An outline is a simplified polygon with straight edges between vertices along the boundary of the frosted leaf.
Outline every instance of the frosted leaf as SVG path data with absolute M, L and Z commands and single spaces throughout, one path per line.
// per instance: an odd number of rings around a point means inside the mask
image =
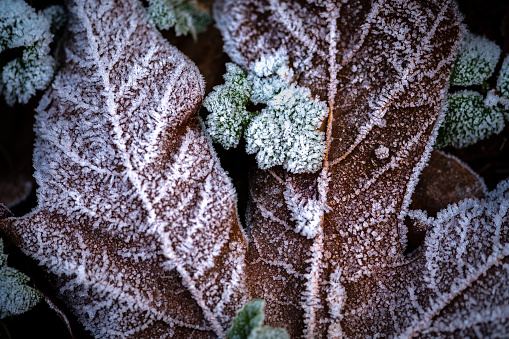
M 213 142 L 219 143 L 226 149 L 237 146 L 242 135 L 242 130 L 252 118 L 253 114 L 246 110 L 246 106 L 251 95 L 251 86 L 248 81 L 246 73 L 239 67 L 232 63 L 226 63 L 227 72 L 224 76 L 225 84 L 214 87 L 214 90 L 204 100 L 203 105 L 210 113 L 207 117 L 206 123 L 207 129 Z
M 293 173 L 315 172 L 321 168 L 325 153 L 324 132 L 318 131 L 328 112 L 325 103 L 312 99 L 309 89 L 292 85 L 283 89 L 269 100 L 266 107 L 251 121 L 246 131 L 246 153 L 255 154 L 259 168 L 264 169 L 282 164 L 284 168 Z
M 39 90 L 46 88 L 53 78 L 56 65 L 52 56 L 48 55 L 50 51 L 49 45 L 52 40 L 50 21 L 43 13 L 38 13 L 22 0 L 0 0 L 0 52 L 9 49 L 21 47 L 25 47 L 22 57 L 12 60 L 5 65 L 1 74 L 0 89 L 4 96 L 7 103 L 12 106 L 15 102 L 26 103 Z
M 27 286 L 29 278 L 17 270 L 7 266 L 7 255 L 3 254 L 3 241 L 0 237 L 0 319 L 26 312 L 38 303 L 42 297 L 41 293 L 31 287 Z
M 263 326 L 264 316 L 263 309 L 265 304 L 264 300 L 256 299 L 245 305 L 238 313 L 236 317 L 233 319 L 233 323 L 228 331 L 227 336 L 228 339 L 285 339 L 289 338 L 285 330 L 278 328 L 274 328 L 267 326 Z
M 466 198 L 484 198 L 487 190 L 484 180 L 466 164 L 454 156 L 445 153 L 441 151 L 436 150 L 431 153 L 430 159 L 426 168 L 424 168 L 412 197 L 411 209 L 416 209 L 425 210 L 429 216 L 435 216 L 441 210 L 450 204 L 457 203 Z
M 422 338 L 451 337 L 503 337 L 508 333 L 509 309 L 508 259 L 509 251 L 509 190 L 509 182 L 506 180 L 498 185 L 497 189 L 489 193 L 485 199 L 466 199 L 439 212 L 436 218 L 414 220 L 427 225 L 429 230 L 424 244 L 418 256 L 414 257 L 407 267 L 396 270 L 396 280 L 390 282 L 391 286 L 406 286 L 397 292 L 393 288 L 388 297 L 394 304 L 388 306 L 384 312 L 394 312 L 396 308 L 408 316 L 405 330 L 401 331 L 404 335 Z
M 204 82 L 197 68 L 190 60 L 169 44 L 149 22 L 142 4 L 127 0 L 113 2 L 81 0 L 69 4 L 68 39 L 64 42 L 65 60 L 51 87 L 40 102 L 36 115 L 34 163 L 38 205 L 31 213 L 22 217 L 0 220 L 0 229 L 27 254 L 38 261 L 47 272 L 58 295 L 93 336 L 104 338 L 130 337 L 159 338 L 165 337 L 194 338 L 224 337 L 237 309 L 249 299 L 244 284 L 244 255 L 246 248 L 244 235 L 237 221 L 236 194 L 226 174 L 221 168 L 197 113 L 203 97 Z
M 282 48 L 272 53 L 263 54 L 250 66 L 249 80 L 252 85 L 252 90 L 251 101 L 256 104 L 262 103 L 266 104 L 283 90 L 288 88 L 290 84 L 294 81 L 294 73 L 293 69 L 289 67 L 289 62 L 286 49 Z
M 391 282 L 399 266 L 403 271 L 408 260 L 403 254 L 406 245 L 404 220 L 418 176 L 429 156 L 441 116 L 440 112 L 460 34 L 456 5 L 449 1 L 344 1 L 340 2 L 312 1 L 304 2 L 273 0 L 240 1 L 224 0 L 216 2 L 214 15 L 225 40 L 225 50 L 234 62 L 248 70 L 262 56 L 285 48 L 297 85 L 309 88 L 313 96 L 326 100 L 329 113 L 322 127 L 326 134 L 324 166 L 317 174 L 294 174 L 280 167 L 255 171 L 251 181 L 251 204 L 248 210 L 247 221 L 252 239 L 247 256 L 247 270 L 253 297 L 266 299 L 266 323 L 275 326 L 284 326 L 292 337 L 324 338 L 329 337 L 395 337 L 404 333 L 407 316 L 392 307 L 388 312 L 377 313 L 377 306 L 383 311 L 395 304 L 384 296 L 393 289 L 396 293 L 407 286 L 392 286 Z M 313 239 L 296 232 L 299 224 L 296 217 L 299 201 L 318 201 L 324 212 Z
M 287 66 L 288 60 L 286 52 L 283 48 L 272 54 L 262 55 L 252 66 L 248 75 L 238 66 L 231 63 L 227 64 L 227 72 L 224 77 L 226 81 L 224 85 L 216 86 L 213 92 L 206 97 L 203 104 L 210 112 L 206 122 L 209 133 L 213 141 L 222 144 L 226 149 L 237 146 L 245 126 L 246 151 L 249 155 L 256 153 L 257 164 L 263 170 L 280 164 L 293 173 L 316 172 L 321 168 L 325 152 L 325 134 L 319 130 L 328 113 L 326 105 L 317 98 L 313 98 L 309 89 L 291 83 L 293 76 L 293 70 Z M 245 107 L 248 101 L 267 106 L 258 114 L 247 111 Z
M 52 56 L 47 56 L 25 62 L 19 59 L 12 60 L 8 64 L 4 66 L 2 74 L 3 93 L 8 104 L 12 106 L 16 101 L 20 103 L 27 103 L 30 98 L 39 90 L 45 89 L 52 80 L 56 65 Z
M 197 33 L 204 31 L 210 22 L 210 15 L 197 7 L 195 1 L 191 0 L 149 0 L 148 12 L 151 19 L 158 29 L 167 30 L 172 27 L 174 27 L 177 36 L 191 34 L 195 40 Z
M 67 16 L 65 11 L 63 7 L 57 5 L 53 5 L 48 7 L 43 10 L 43 13 L 50 22 L 51 32 L 53 34 L 62 29 L 67 21 Z
M 501 111 L 498 107 L 486 105 L 482 95 L 474 91 L 465 90 L 448 95 L 445 110 L 445 117 L 438 136 L 435 147 L 439 148 L 450 145 L 460 148 L 473 144 L 495 133 L 500 133 L 504 126 L 504 119 Z
M 453 69 L 450 77 L 451 84 L 468 86 L 471 85 L 480 85 L 492 75 L 501 53 L 501 49 L 493 42 L 483 37 L 475 35 L 466 31 L 463 36 Z
M 509 57 L 506 57 L 503 62 L 498 77 L 497 84 L 497 88 L 501 95 L 503 97 L 507 100 L 509 100 Z

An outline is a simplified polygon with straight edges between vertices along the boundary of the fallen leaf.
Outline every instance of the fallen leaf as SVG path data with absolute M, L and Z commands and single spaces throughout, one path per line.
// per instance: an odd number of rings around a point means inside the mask
M 454 203 L 457 203 L 466 198 L 484 198 L 487 189 L 483 179 L 458 158 L 440 151 L 435 150 L 431 154 L 430 160 L 427 165 L 423 170 L 418 183 L 412 196 L 412 201 L 410 208 L 414 210 L 419 209 L 427 211 L 429 216 L 436 216 L 437 212 Z
M 34 156 L 35 177 L 39 186 L 37 208 L 24 217 L 1 220 L 0 227 L 25 253 L 38 260 L 46 270 L 59 295 L 94 337 L 203 337 L 224 336 L 239 305 L 246 303 L 243 282 L 245 239 L 237 220 L 235 192 L 226 174 L 220 167 L 209 140 L 202 131 L 202 124 L 197 115 L 203 97 L 204 83 L 195 65 L 175 48 L 169 45 L 149 23 L 142 5 L 129 1 L 104 2 L 98 1 L 76 1 L 70 5 L 69 38 L 66 43 L 66 62 L 39 106 L 35 124 L 36 140 Z
M 428 159 L 436 134 L 444 94 L 460 31 L 457 10 L 453 2 L 423 1 L 388 1 L 370 2 L 346 1 L 339 3 L 317 1 L 312 4 L 274 0 L 264 1 L 226 1 L 217 3 L 215 15 L 225 40 L 225 49 L 233 60 L 246 69 L 261 55 L 286 46 L 300 85 L 306 86 L 329 103 L 330 112 L 326 127 L 328 150 L 322 171 L 317 175 L 293 175 L 280 168 L 255 172 L 251 186 L 251 205 L 247 221 L 251 238 L 247 259 L 252 297 L 266 299 L 267 324 L 285 327 L 293 336 L 318 337 L 401 337 L 447 335 L 461 335 L 507 333 L 501 324 L 507 316 L 507 287 L 497 280 L 496 274 L 507 274 L 503 265 L 496 265 L 507 253 L 507 205 L 505 189 L 499 189 L 484 200 L 466 200 L 439 213 L 435 220 L 420 213 L 411 213 L 411 220 L 430 230 L 422 247 L 409 256 L 404 254 L 407 229 L 403 222 L 419 175 Z M 298 216 L 311 213 L 309 207 L 322 203 L 322 209 L 313 209 L 321 221 L 312 225 L 318 229 L 314 238 L 304 237 L 296 232 Z M 503 285 L 501 291 L 488 299 L 494 284 Z M 477 307 L 471 317 L 466 315 L 477 301 Z

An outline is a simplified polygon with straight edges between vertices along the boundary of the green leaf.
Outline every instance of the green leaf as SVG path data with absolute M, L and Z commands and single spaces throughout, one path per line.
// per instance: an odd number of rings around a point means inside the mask
M 51 42 L 53 37 L 51 33 L 51 19 L 57 19 L 58 13 L 50 18 L 40 12 L 38 13 L 22 0 L 15 0 L 11 1 L 3 1 L 0 13 L 0 52 L 11 48 L 26 47 L 21 58 L 17 58 L 9 62 L 3 67 L 0 79 L 0 90 L 3 94 L 8 105 L 12 106 L 15 102 L 26 103 L 39 90 L 45 89 L 52 80 L 56 67 L 56 63 L 53 57 L 49 55 Z M 54 13 L 51 9 L 48 14 Z
M 444 121 L 439 130 L 439 134 L 435 145 L 436 149 L 450 145 L 459 148 L 465 147 L 483 139 L 494 133 L 498 133 L 503 129 L 504 123 L 502 112 L 498 107 L 486 105 L 482 95 L 473 91 L 463 91 L 448 95 Z
M 256 154 L 258 166 L 263 170 L 280 164 L 292 173 L 311 173 L 320 170 L 325 154 L 325 133 L 319 130 L 328 113 L 327 104 L 312 96 L 310 89 L 292 83 L 294 72 L 288 65 L 288 58 L 285 50 L 279 50 L 272 54 L 263 55 L 254 63 L 247 75 L 240 67 L 234 64 L 227 64 L 226 83 L 215 87 L 213 92 L 204 100 L 204 105 L 211 113 L 207 118 L 206 125 L 212 140 L 222 144 L 226 149 L 237 146 L 242 134 L 243 128 L 247 126 L 245 134 L 247 154 Z M 263 104 L 267 106 L 258 114 L 248 112 L 245 107 L 249 100 L 255 104 Z
M 290 337 L 284 329 L 278 328 L 273 328 L 269 326 L 262 326 L 265 317 L 263 311 L 265 301 L 260 299 L 255 299 L 243 307 L 237 314 L 233 321 L 232 327 L 228 330 L 227 337 L 229 339 L 286 339 Z
M 209 14 L 197 8 L 195 1 L 175 0 L 149 0 L 149 6 L 148 10 L 150 17 L 158 29 L 163 30 L 167 30 L 172 27 L 174 27 L 177 36 L 191 34 L 195 40 L 197 33 L 205 30 L 207 26 L 211 21 Z
M 253 115 L 245 109 L 251 95 L 251 87 L 247 79 L 247 74 L 238 66 L 232 63 L 226 64 L 227 72 L 224 76 L 225 84 L 214 87 L 214 90 L 207 96 L 203 102 L 203 106 L 212 114 L 207 115 L 206 125 L 213 142 L 219 143 L 226 149 L 237 146 L 241 137 L 243 128 L 252 119 Z
M 13 268 L 6 266 L 7 255 L 3 254 L 3 240 L 0 238 L 0 319 L 19 314 L 24 313 L 38 303 L 42 297 L 41 293 L 34 289 L 26 285 L 29 281 L 29 278 L 20 272 Z
M 250 123 L 246 132 L 246 150 L 248 154 L 256 154 L 258 165 L 262 170 L 277 165 L 281 165 L 292 173 L 315 172 L 321 168 L 325 153 L 325 133 L 318 130 L 328 112 L 326 104 L 312 98 L 309 89 L 292 85 L 284 89 L 270 100 L 265 108 Z
M 509 57 L 508 55 L 503 61 L 497 82 L 497 88 L 501 95 L 501 96 L 507 100 L 509 100 Z
M 501 53 L 501 49 L 493 42 L 485 38 L 466 32 L 461 42 L 460 46 L 451 75 L 450 80 L 451 84 L 467 86 L 474 85 L 480 85 L 492 75 Z

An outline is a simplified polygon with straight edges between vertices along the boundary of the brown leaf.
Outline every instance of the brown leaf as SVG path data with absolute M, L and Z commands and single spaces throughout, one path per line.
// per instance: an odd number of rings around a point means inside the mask
M 203 80 L 194 64 L 162 38 L 147 21 L 145 10 L 138 4 L 126 0 L 111 2 L 77 0 L 70 5 L 69 39 L 66 43 L 66 60 L 52 87 L 40 102 L 35 128 L 37 137 L 34 155 L 35 176 L 38 183 L 38 207 L 25 217 L 1 220 L 0 227 L 27 254 L 40 261 L 60 295 L 89 331 L 96 337 L 204 337 L 223 336 L 238 306 L 246 302 L 243 284 L 245 239 L 237 220 L 235 192 L 226 174 L 221 168 L 197 116 L 204 90 Z
M 418 213 L 412 215 L 414 221 L 432 229 L 422 249 L 409 257 L 404 255 L 406 228 L 403 223 L 417 179 L 428 158 L 436 134 L 437 122 L 460 30 L 456 6 L 451 1 L 345 1 L 341 3 L 318 1 L 313 3 L 278 1 L 226 1 L 216 5 L 216 18 L 225 38 L 225 49 L 234 61 L 247 69 L 255 59 L 282 47 L 286 48 L 300 83 L 329 102 L 330 112 L 326 127 L 328 148 L 323 170 L 317 175 L 292 175 L 279 168 L 254 173 L 251 190 L 252 202 L 248 219 L 251 239 L 248 255 L 248 268 L 252 297 L 267 299 L 267 321 L 274 326 L 285 326 L 294 336 L 318 337 L 425 336 L 431 333 L 490 333 L 497 330 L 493 320 L 507 317 L 496 313 L 506 292 L 497 295 L 499 303 L 479 308 L 479 320 L 463 317 L 469 308 L 451 301 L 456 297 L 470 297 L 480 274 L 492 271 L 494 263 L 505 256 L 507 243 L 492 237 L 507 234 L 504 190 L 499 190 L 486 200 L 468 200 L 431 220 Z M 318 202 L 323 206 L 314 213 L 323 220 L 312 227 L 318 228 L 316 237 L 309 239 L 296 232 L 299 213 L 309 213 Z M 446 329 L 447 311 L 456 319 Z M 467 244 L 478 240 L 475 247 L 484 251 L 471 251 Z M 470 222 L 477 226 L 467 231 Z
M 409 209 L 426 211 L 429 216 L 436 216 L 439 211 L 451 204 L 457 203 L 466 198 L 477 198 L 481 199 L 485 196 L 487 189 L 483 179 L 478 175 L 467 165 L 454 156 L 444 153 L 440 151 L 434 150 L 427 165 L 422 172 L 418 183 L 412 196 L 412 202 Z M 409 220 L 405 220 L 405 224 L 408 228 L 406 253 L 413 251 L 423 243 L 426 233 L 426 227 L 422 228 L 423 225 L 413 223 Z
M 410 208 L 416 210 L 418 209 L 427 211 L 429 216 L 436 216 L 437 212 L 441 210 L 450 204 L 457 203 L 466 198 L 483 198 L 487 190 L 483 180 L 465 164 L 455 157 L 451 155 L 435 150 L 431 154 L 428 164 L 423 170 L 418 183 L 412 196 L 412 201 Z

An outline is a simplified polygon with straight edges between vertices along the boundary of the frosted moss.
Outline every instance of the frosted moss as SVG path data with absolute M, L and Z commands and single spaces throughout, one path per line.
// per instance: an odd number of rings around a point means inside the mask
M 259 167 L 263 169 L 279 165 L 294 173 L 315 172 L 321 168 L 325 153 L 325 133 L 318 130 L 328 113 L 327 104 L 312 97 L 311 90 L 293 84 L 293 71 L 287 66 L 288 60 L 285 50 L 280 50 L 270 55 L 264 55 L 257 61 L 253 63 L 248 74 L 232 63 L 227 65 L 226 84 L 217 87 L 204 101 L 204 106 L 212 113 L 207 117 L 206 125 L 213 141 L 221 143 L 225 148 L 236 147 L 245 127 L 246 151 L 250 154 L 255 154 Z M 245 107 L 249 101 L 267 106 L 256 113 L 248 112 Z
M 444 122 L 440 129 L 436 144 L 437 148 L 443 147 L 449 145 L 460 148 L 473 144 L 481 140 L 494 133 L 498 133 L 503 129 L 504 123 L 503 117 L 501 109 L 495 106 L 486 105 L 482 95 L 474 91 L 461 91 L 448 96 Z
M 278 328 L 273 328 L 269 326 L 262 326 L 265 317 L 263 310 L 265 304 L 265 300 L 255 299 L 243 307 L 237 314 L 233 321 L 232 325 L 228 331 L 227 336 L 228 339 L 290 339 L 287 333 L 284 329 Z
M 177 36 L 191 34 L 196 39 L 197 33 L 204 31 L 211 20 L 209 14 L 196 7 L 196 2 L 187 0 L 149 0 L 149 6 L 148 11 L 151 19 L 159 30 L 167 30 L 174 27 Z
M 56 67 L 56 63 L 53 57 L 49 55 L 50 51 L 50 44 L 53 38 L 51 24 L 60 25 L 65 21 L 62 8 L 50 7 L 44 12 L 37 12 L 22 0 L 0 0 L 0 52 L 14 48 L 25 47 L 22 56 L 10 61 L 3 67 L 1 76 L 0 89 L 7 103 L 12 106 L 15 102 L 26 103 L 39 90 L 45 89 L 52 80 Z
M 483 37 L 477 36 L 467 31 L 461 42 L 458 54 L 452 71 L 450 80 L 452 85 L 462 85 L 466 86 L 473 85 L 480 85 L 493 74 L 501 52 L 501 49 L 493 42 Z
M 3 254 L 3 240 L 0 238 L 0 319 L 19 314 L 24 313 L 38 303 L 42 296 L 38 291 L 26 285 L 29 280 L 29 278 L 15 269 L 7 266 L 7 255 Z

